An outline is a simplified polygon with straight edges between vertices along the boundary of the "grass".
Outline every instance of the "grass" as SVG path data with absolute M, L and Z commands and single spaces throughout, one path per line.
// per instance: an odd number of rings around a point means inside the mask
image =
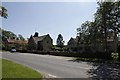
M 14 62 L 3 59 L 2 60 L 2 78 L 41 78 L 38 80 L 42 80 L 42 75 L 36 71 L 31 69 L 32 68 L 29 68 L 25 66 L 15 63 Z
M 103 59 L 91 58 L 82 58 L 78 57 L 73 60 L 75 61 L 80 61 L 91 62 L 104 63 L 102 62 L 106 63 L 105 62 L 109 63 L 114 61 L 115 60 L 109 60 Z M 120 61 L 115 61 L 116 63 L 120 64 Z
M 0 57 L 0 79 L 2 79 L 2 59 Z

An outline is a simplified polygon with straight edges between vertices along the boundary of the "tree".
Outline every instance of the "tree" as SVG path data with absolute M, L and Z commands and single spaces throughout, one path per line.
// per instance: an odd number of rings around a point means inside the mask
M 59 47 L 63 47 L 64 45 L 63 36 L 60 34 L 59 33 L 57 40 L 57 46 Z
M 120 1 L 116 2 L 98 2 L 99 7 L 98 7 L 96 12 L 95 15 L 95 20 L 92 22 L 87 21 L 82 24 L 80 28 L 77 28 L 77 30 L 79 38 L 78 41 L 79 39 L 78 43 L 79 42 L 78 44 L 83 41 L 83 45 L 84 44 L 88 47 L 90 45 L 94 45 L 94 49 L 95 49 L 99 46 L 104 48 L 105 51 L 107 51 L 108 45 L 107 46 L 108 41 L 107 40 L 110 35 L 111 38 L 110 33 L 110 32 L 114 32 L 114 46 L 115 50 L 114 48 L 115 52 L 117 50 L 118 40 L 118 36 L 117 36 L 120 32 Z
M 83 44 L 85 49 L 90 49 L 92 47 L 94 47 L 90 45 L 94 45 L 95 49 L 96 47 L 96 43 L 98 43 L 98 38 L 101 38 L 99 37 L 100 35 L 100 34 L 97 29 L 96 24 L 95 22 L 85 21 L 87 22 L 82 23 L 82 25 L 78 28 L 77 29 L 78 39 L 79 37 L 78 41 L 78 45 L 79 47 L 82 43 Z M 94 40 L 93 41 L 93 39 L 94 39 Z M 100 40 L 99 39 L 99 41 L 100 41 Z
M 111 31 L 115 32 L 114 33 L 114 42 L 115 52 L 117 50 L 117 46 L 118 42 L 117 35 L 119 34 L 120 30 L 120 25 L 119 27 L 120 23 L 120 1 L 116 2 L 98 2 L 99 7 L 98 8 L 96 13 L 95 14 L 95 19 L 97 23 L 98 27 L 101 27 L 101 29 L 104 34 L 105 49 L 106 52 L 107 48 L 107 41 L 108 33 Z
M 1 6 L 0 7 L 0 13 L 1 17 L 7 18 L 8 17 L 7 10 L 5 7 Z
M 118 42 L 118 38 L 117 37 L 119 36 L 117 36 L 120 32 L 120 1 L 118 2 L 113 3 L 114 6 L 113 7 L 109 15 L 110 15 L 110 19 L 112 19 L 108 22 L 112 23 L 109 25 L 113 25 L 109 28 L 114 31 L 114 41 L 115 51 L 116 53 L 117 49 L 118 45 L 117 46 Z
M 25 38 L 23 36 L 19 34 L 18 37 L 20 40 L 25 40 Z
M 99 26 L 101 31 L 104 35 L 104 38 L 103 38 L 105 46 L 105 49 L 103 50 L 107 51 L 107 32 L 108 28 L 107 21 L 109 12 L 111 8 L 111 1 L 110 3 L 106 2 L 98 2 L 98 4 L 99 6 L 95 15 L 95 20 L 97 20 L 95 21 L 100 23 L 97 23 L 97 26 L 98 28 Z
M 78 38 L 79 41 L 77 42 L 82 42 L 87 43 L 90 42 L 88 40 L 90 39 L 88 39 L 90 34 L 89 30 L 91 26 L 91 22 L 87 21 L 83 23 L 82 23 L 81 27 L 77 28 L 77 32 L 79 39 Z M 81 43 L 77 43 L 79 44 Z
M 6 31 L 8 30 L 1 29 L 2 35 L 2 39 L 3 41 L 10 38 L 11 39 L 17 38 L 17 35 L 10 31 Z

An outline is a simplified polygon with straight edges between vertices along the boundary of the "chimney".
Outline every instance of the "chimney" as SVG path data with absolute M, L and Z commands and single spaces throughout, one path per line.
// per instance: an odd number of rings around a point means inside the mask
M 35 32 L 34 37 L 38 37 L 38 32 Z

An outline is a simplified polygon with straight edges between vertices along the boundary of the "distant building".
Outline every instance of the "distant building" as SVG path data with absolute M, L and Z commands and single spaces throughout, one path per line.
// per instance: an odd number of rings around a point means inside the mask
M 71 51 L 76 51 L 77 46 L 77 42 L 78 42 L 76 38 L 73 38 L 71 37 L 67 44 L 68 50 Z
M 7 39 L 7 37 L 4 42 L 3 40 L 3 44 L 4 44 L 6 49 L 9 50 L 13 47 L 14 47 L 18 50 L 25 50 L 26 48 L 27 42 L 29 41 L 25 40 L 18 40 L 15 38 L 12 39 L 10 38 Z
M 95 46 L 94 44 L 90 44 L 90 46 L 91 47 L 87 48 L 87 51 L 85 47 L 88 46 L 83 43 L 85 42 L 79 41 L 79 46 L 78 43 L 78 37 L 75 38 L 70 38 L 70 40 L 68 42 L 67 46 L 70 52 L 71 51 L 79 51 L 80 52 L 89 51 L 89 50 L 93 52 L 97 51 L 100 52 L 104 52 L 105 48 L 106 47 L 104 47 L 99 44 L 98 44 Z M 108 51 L 112 51 L 116 50 L 117 47 L 120 46 L 120 40 L 119 40 L 117 35 L 116 40 L 115 38 L 114 40 L 115 36 L 113 32 L 109 32 L 111 33 L 108 33 L 107 42 L 107 49 Z M 117 42 L 117 40 L 118 40 L 118 41 Z M 116 42 L 115 43 L 115 41 L 116 41 Z M 115 48 L 115 46 L 116 46 L 116 47 Z
M 51 51 L 53 43 L 53 41 L 49 34 L 41 36 L 38 36 L 38 34 L 36 31 L 33 37 L 32 34 L 28 40 L 28 50 L 33 50 L 46 51 Z

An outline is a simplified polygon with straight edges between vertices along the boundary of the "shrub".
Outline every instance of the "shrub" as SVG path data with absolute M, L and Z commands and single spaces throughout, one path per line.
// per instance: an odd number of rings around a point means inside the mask
M 113 52 L 112 51 L 111 56 L 113 59 L 113 60 L 117 61 L 119 57 L 118 53 Z

